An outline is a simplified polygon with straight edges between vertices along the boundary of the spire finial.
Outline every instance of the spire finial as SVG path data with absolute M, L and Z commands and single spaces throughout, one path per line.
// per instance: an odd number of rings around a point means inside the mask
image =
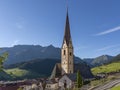
M 66 5 L 67 11 L 68 13 L 68 0 L 66 0 Z

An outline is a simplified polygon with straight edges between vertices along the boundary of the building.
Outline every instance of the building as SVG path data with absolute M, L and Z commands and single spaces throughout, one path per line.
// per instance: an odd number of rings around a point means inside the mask
M 58 78 L 65 74 L 70 74 L 77 73 L 78 69 L 80 72 L 82 77 L 86 79 L 93 78 L 93 75 L 90 70 L 89 66 L 85 66 L 88 64 L 84 64 L 86 63 L 81 61 L 81 63 L 74 63 L 74 50 L 72 42 L 72 39 L 70 31 L 70 27 L 69 18 L 68 12 L 67 10 L 66 18 L 65 31 L 62 45 L 61 50 L 61 63 L 56 63 L 51 74 L 50 79 Z M 84 66 L 82 65 L 83 63 L 84 65 Z
M 72 73 L 74 74 L 66 74 L 64 75 L 60 78 L 58 83 L 60 88 L 74 88 L 75 84 L 77 78 L 76 73 Z
M 58 90 L 59 86 L 58 88 L 58 82 L 54 81 L 50 80 L 52 81 L 48 81 L 47 80 L 45 89 L 48 90 Z
M 73 49 L 72 40 L 70 32 L 70 28 L 69 21 L 68 12 L 67 10 L 66 23 L 65 28 L 65 32 L 62 46 L 61 51 L 61 69 L 62 69 L 61 73 L 62 75 L 66 73 L 69 74 L 70 73 L 74 73 L 74 66 L 73 53 Z

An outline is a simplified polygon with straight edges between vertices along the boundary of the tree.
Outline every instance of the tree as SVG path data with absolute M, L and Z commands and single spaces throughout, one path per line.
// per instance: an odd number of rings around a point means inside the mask
M 78 69 L 77 76 L 77 88 L 78 88 L 82 87 L 83 83 L 82 76 L 80 75 L 80 71 Z
M 9 53 L 5 52 L 1 54 L 0 55 L 0 71 L 4 70 L 3 69 L 3 64 L 6 59 L 7 59 L 8 55 L 8 54 Z

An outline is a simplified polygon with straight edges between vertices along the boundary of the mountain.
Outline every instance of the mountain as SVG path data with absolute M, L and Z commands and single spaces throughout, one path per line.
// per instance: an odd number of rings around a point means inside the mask
M 11 80 L 12 77 L 10 75 L 3 71 L 0 71 L 0 80 Z
M 84 58 L 83 61 L 84 61 L 91 67 L 92 67 L 94 66 L 90 63 L 93 62 L 94 58 Z
M 48 77 L 50 76 L 56 63 L 60 63 L 61 62 L 60 59 L 36 59 L 28 61 L 15 64 L 12 64 L 5 67 L 5 71 L 9 74 L 11 74 L 11 76 L 14 76 L 16 80 L 17 79 L 32 78 Z M 86 77 L 91 77 L 92 75 L 91 70 L 90 72 L 90 67 L 84 62 L 80 63 L 76 63 L 79 64 L 80 70 L 82 75 L 86 75 Z M 23 73 L 21 74 L 17 75 L 19 74 L 17 73 Z M 83 68 L 84 66 L 84 70 Z
M 17 45 L 13 47 L 2 48 L 2 51 L 1 49 L 0 53 L 7 52 L 9 53 L 8 59 L 6 61 L 4 65 L 5 69 L 5 72 L 12 77 L 14 78 L 12 79 L 18 79 L 33 78 L 42 77 L 46 77 L 50 76 L 51 73 L 56 63 L 60 63 L 61 61 L 61 49 L 59 48 L 57 48 L 51 45 L 49 46 L 43 47 L 39 45 Z M 82 70 L 81 66 L 82 67 L 84 67 L 84 72 L 81 73 L 83 73 L 84 76 L 86 72 L 88 74 L 86 75 L 91 75 L 90 67 L 82 60 L 78 57 L 74 56 L 74 60 L 75 62 L 73 63 L 79 64 L 81 69 L 82 72 Z
M 13 64 L 7 65 L 3 68 L 5 68 L 5 72 L 10 75 L 12 75 L 10 76 L 14 78 L 12 79 L 24 79 L 29 78 L 27 79 L 34 78 L 46 77 L 50 76 L 51 73 L 53 68 L 56 63 L 60 62 L 60 60 L 54 59 L 33 59 L 35 60 L 31 60 L 24 62 Z
M 113 56 L 105 55 L 100 56 L 95 58 L 90 58 L 86 59 L 88 58 L 84 59 L 83 60 L 87 63 L 92 67 L 99 66 L 105 64 L 109 62 L 113 59 Z
M 49 58 L 56 59 L 60 59 L 61 57 L 61 49 L 59 48 L 57 48 L 51 45 L 44 47 L 43 47 L 39 45 L 17 45 L 13 47 L 2 48 L 2 50 L 0 50 L 0 53 L 4 52 L 8 52 L 9 54 L 8 58 L 5 63 L 5 65 L 18 63 L 31 60 L 36 59 L 44 59 L 48 58 L 51 59 Z M 74 57 L 75 61 L 78 62 L 82 59 L 79 58 L 77 57 Z
M 115 62 L 119 62 L 120 60 L 120 54 L 119 54 L 113 58 L 110 62 L 110 63 Z
M 58 59 L 58 61 L 61 57 L 61 49 L 59 48 L 54 47 L 53 45 L 48 45 L 50 46 L 43 47 L 39 45 L 15 45 L 14 47 L 10 47 L 2 48 L 2 50 L 0 50 L 0 53 L 4 52 L 8 52 L 9 54 L 8 58 L 5 63 L 5 65 L 14 64 L 26 61 L 37 59 Z M 90 67 L 97 66 L 101 65 L 110 61 L 112 61 L 110 60 L 114 57 L 112 56 L 107 55 L 103 55 L 95 58 L 86 58 L 82 60 L 79 58 L 75 56 L 74 57 L 75 62 L 77 63 L 85 61 L 89 66 L 90 64 Z
M 113 63 L 104 64 L 104 65 L 92 68 L 91 70 L 93 74 L 102 73 L 115 73 L 120 72 L 120 68 L 119 65 L 120 67 L 120 62 L 111 62 Z
M 99 66 L 109 62 L 112 60 L 113 56 L 106 55 L 102 55 L 102 56 L 97 57 L 90 63 L 95 66 Z
M 115 72 L 113 73 L 118 72 L 120 72 L 120 66 L 119 68 L 120 64 L 120 54 L 116 55 L 118 56 L 112 57 L 112 59 L 108 60 L 110 61 L 105 64 L 101 66 L 92 68 L 91 71 L 94 73 L 92 74 L 103 73 L 110 73 Z
M 60 60 L 54 59 L 33 59 L 35 60 L 30 60 L 28 61 L 15 64 L 13 64 L 5 66 L 5 69 L 10 69 L 17 68 L 29 71 L 35 72 L 40 74 L 41 75 L 49 76 L 55 64 L 60 62 Z

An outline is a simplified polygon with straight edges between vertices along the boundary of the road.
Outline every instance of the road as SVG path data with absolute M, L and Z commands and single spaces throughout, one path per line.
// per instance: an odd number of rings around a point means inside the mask
M 120 79 L 116 79 L 118 80 L 114 80 L 104 85 L 99 86 L 92 89 L 90 90 L 108 90 L 112 87 L 120 83 Z

